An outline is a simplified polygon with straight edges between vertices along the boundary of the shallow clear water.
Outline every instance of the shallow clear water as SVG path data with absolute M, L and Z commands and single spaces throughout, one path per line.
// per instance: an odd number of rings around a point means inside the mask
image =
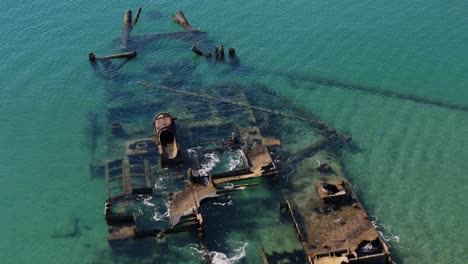
M 127 3 L 106 3 L 87 1 L 38 2 L 5 0 L 0 5 L 2 11 L 0 75 L 0 153 L 2 169 L 0 176 L 3 238 L 0 244 L 0 257 L 4 263 L 37 263 L 130 262 L 136 256 L 115 254 L 108 248 L 102 210 L 105 197 L 103 179 L 90 179 L 89 164 L 95 159 L 104 159 L 107 152 L 104 136 L 92 139 L 96 130 L 106 130 L 105 108 L 130 104 L 145 93 L 134 81 L 141 80 L 170 84 L 185 84 L 185 89 L 203 92 L 203 87 L 230 82 L 248 85 L 251 104 L 265 105 L 255 90 L 265 86 L 273 95 L 286 97 L 292 106 L 310 111 L 342 131 L 352 135 L 354 147 L 344 152 L 343 164 L 363 203 L 389 239 L 392 252 L 398 263 L 455 263 L 467 256 L 468 233 L 462 229 L 468 218 L 467 208 L 468 134 L 467 112 L 390 96 L 381 96 L 383 91 L 464 106 L 468 106 L 468 51 L 465 47 L 468 40 L 467 1 L 456 0 L 448 4 L 438 1 L 265 1 L 236 2 L 206 1 L 142 1 L 143 13 L 132 35 L 181 30 L 167 17 L 182 9 L 193 26 L 207 31 L 213 43 L 236 47 L 241 68 L 209 63 L 190 52 L 191 43 L 167 40 L 145 46 L 137 59 L 125 64 L 117 83 L 97 76 L 86 58 L 89 51 L 102 55 L 120 51 L 118 42 L 112 40 L 120 36 L 123 10 L 138 8 Z M 232 216 L 252 214 L 257 206 L 274 205 L 271 198 L 274 187 L 265 184 L 252 192 L 243 192 L 232 198 L 238 209 L 233 213 L 228 202 L 219 206 L 219 218 L 212 225 L 223 225 L 223 220 L 231 221 L 230 229 L 214 232 L 211 248 L 238 262 L 255 263 L 259 261 L 257 246 L 261 244 L 270 249 L 282 244 L 279 238 L 285 232 L 294 232 L 286 224 L 273 231 L 265 226 L 276 224 L 275 210 L 251 216 L 256 228 L 236 224 Z M 184 236 L 172 243 L 142 242 L 148 256 L 168 262 L 199 261 L 194 244 L 186 245 Z M 294 138 L 300 135 L 313 140 L 314 136 L 292 122 L 290 130 L 271 132 L 289 138 L 288 148 L 301 149 L 301 141 Z M 54 238 L 54 235 L 71 232 L 78 218 L 81 235 L 70 238 Z M 99 128 L 89 127 L 89 111 L 98 113 Z M 155 108 L 133 123 L 138 127 L 149 122 Z M 131 90 L 134 96 L 123 96 L 121 100 L 109 102 L 108 97 L 127 93 Z M 193 108 L 177 114 L 180 119 L 191 116 Z M 290 249 L 297 247 L 293 241 L 288 242 Z M 177 252 L 177 255 L 164 256 L 165 252 Z M 174 105 L 181 101 L 177 96 Z

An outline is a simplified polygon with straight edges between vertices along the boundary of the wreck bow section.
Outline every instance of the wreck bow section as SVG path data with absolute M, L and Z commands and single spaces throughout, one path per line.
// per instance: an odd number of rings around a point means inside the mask
M 291 196 L 292 199 L 281 205 L 282 212 L 288 214 L 298 234 L 299 240 L 303 245 L 305 254 L 309 263 L 320 264 L 362 263 L 383 264 L 393 263 L 390 256 L 389 248 L 372 223 L 355 194 L 351 185 L 345 177 L 339 164 L 331 154 L 322 151 L 313 156 L 308 164 L 304 165 L 307 173 L 294 182 L 296 193 Z

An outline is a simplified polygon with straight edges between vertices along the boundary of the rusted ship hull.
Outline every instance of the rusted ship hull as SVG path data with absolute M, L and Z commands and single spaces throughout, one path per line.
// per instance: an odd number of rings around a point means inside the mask
M 343 172 L 341 167 L 332 154 L 322 151 L 317 153 L 305 162 L 299 170 L 303 172 L 293 182 L 294 192 L 286 203 L 282 205 L 282 211 L 290 216 L 304 249 L 304 252 L 309 263 L 320 264 L 363 263 L 388 264 L 392 263 L 388 247 L 371 221 Z

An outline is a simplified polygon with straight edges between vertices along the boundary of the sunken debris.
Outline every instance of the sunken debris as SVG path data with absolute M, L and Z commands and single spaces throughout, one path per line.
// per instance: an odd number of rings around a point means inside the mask
M 180 25 L 184 28 L 185 31 L 190 32 L 200 32 L 200 30 L 194 29 L 191 27 L 185 16 L 182 11 L 178 11 L 176 14 L 171 16 L 171 19 L 176 23 Z
M 303 175 L 302 179 L 295 182 L 296 191 L 292 196 L 293 201 L 287 200 L 281 207 L 281 212 L 289 215 L 303 247 L 309 263 L 320 264 L 363 263 L 378 263 L 387 264 L 392 263 L 388 247 L 378 232 L 363 208 L 351 186 L 344 175 L 338 162 L 329 153 L 322 151 L 313 156 L 311 160 L 319 165 L 309 168 L 309 175 Z M 302 184 L 307 181 L 311 183 L 315 182 L 313 192 L 306 190 L 312 186 Z
M 88 57 L 91 62 L 95 62 L 97 60 L 106 60 L 118 58 L 124 58 L 131 59 L 137 56 L 137 53 L 134 49 L 133 51 L 122 53 L 98 57 L 96 57 L 94 53 L 90 53 L 89 52 Z
M 276 167 L 271 157 L 267 147 L 278 144 L 280 142 L 269 138 L 263 138 L 260 133 L 258 127 L 249 127 L 245 128 L 241 128 L 231 134 L 231 137 L 219 142 L 216 148 L 209 150 L 224 153 L 236 151 L 240 152 L 244 161 L 242 167 L 228 171 L 211 174 L 204 174 L 199 166 L 198 160 L 193 161 L 196 167 L 188 170 L 189 185 L 186 190 L 176 193 L 171 200 L 171 205 L 169 209 L 171 226 L 178 224 L 181 218 L 199 211 L 200 204 L 204 199 L 221 197 L 234 191 L 244 190 L 246 187 L 257 185 L 253 184 L 234 185 L 232 182 L 257 178 L 263 176 L 273 176 L 277 175 Z M 269 142 L 274 144 L 267 145 Z
M 136 225 L 137 216 L 122 209 L 130 205 L 134 199 L 142 195 L 150 196 L 153 194 L 150 162 L 155 162 L 158 157 L 165 166 L 179 165 L 169 161 L 179 156 L 179 147 L 176 142 L 176 129 L 173 116 L 167 113 L 161 113 L 156 115 L 153 121 L 155 132 L 155 140 L 147 138 L 125 142 L 126 151 L 124 159 L 108 162 L 106 169 L 106 180 L 107 198 L 104 211 L 105 219 L 108 225 L 108 242 L 113 247 L 117 247 L 123 242 L 136 238 L 141 238 L 150 236 L 160 238 L 167 234 L 189 231 L 198 231 L 202 237 L 203 229 L 203 218 L 200 212 L 200 205 L 205 199 L 222 197 L 257 184 L 254 183 L 235 185 L 230 182 L 252 179 L 263 176 L 273 176 L 277 175 L 276 167 L 270 155 L 268 147 L 280 145 L 280 141 L 271 137 L 263 137 L 257 127 L 240 128 L 233 132 L 230 137 L 216 142 L 216 147 L 209 150 L 228 153 L 236 151 L 242 154 L 243 166 L 234 170 L 212 174 L 207 174 L 202 172 L 199 161 L 195 160 L 184 160 L 184 163 L 192 163 L 194 167 L 187 169 L 187 187 L 183 190 L 172 195 L 169 208 L 170 216 L 170 228 L 164 230 L 154 229 L 138 229 Z
M 180 147 L 176 139 L 176 131 L 175 122 L 176 118 L 167 113 L 158 113 L 154 118 L 152 123 L 154 128 L 155 141 L 158 146 L 158 151 L 160 158 L 161 163 L 164 167 L 170 162 L 175 163 L 173 162 L 181 163 L 180 154 Z
M 126 211 L 118 210 L 131 204 L 133 198 L 139 195 L 152 195 L 152 189 L 151 168 L 147 159 L 144 159 L 145 154 L 150 153 L 156 153 L 148 148 L 150 142 L 145 141 L 131 142 L 127 143 L 127 155 L 125 159 L 108 162 L 106 169 L 106 202 L 104 208 L 104 216 L 108 226 L 108 240 L 111 247 L 118 247 L 121 243 L 133 238 L 135 236 L 136 224 L 136 216 L 132 213 Z M 135 146 L 146 144 L 148 149 L 147 153 L 142 152 L 140 148 Z
M 224 61 L 224 57 L 225 53 L 223 44 L 219 46 L 215 46 L 214 51 L 214 55 L 216 60 L 219 60 Z M 201 51 L 197 46 L 192 46 L 191 51 L 195 53 L 196 55 L 200 56 L 204 56 L 208 59 L 212 58 L 212 53 L 206 52 Z M 236 53 L 234 48 L 230 47 L 228 50 L 228 53 L 232 63 L 236 64 L 238 63 L 238 59 L 236 57 Z
M 121 153 L 122 157 L 108 161 L 105 167 L 106 183 L 106 202 L 104 208 L 104 217 L 108 227 L 108 240 L 111 247 L 117 247 L 129 240 L 148 237 L 162 238 L 168 234 L 190 231 L 198 233 L 203 246 L 204 222 L 200 207 L 207 201 L 225 196 L 258 184 L 254 183 L 233 184 L 246 180 L 253 180 L 265 176 L 278 176 L 278 169 L 270 154 L 270 148 L 282 145 L 277 138 L 262 136 L 253 111 L 272 116 L 303 122 L 323 136 L 321 140 L 306 147 L 285 161 L 286 169 L 294 172 L 306 165 L 308 173 L 300 173 L 291 180 L 293 195 L 283 195 L 288 198 L 280 207 L 282 212 L 289 216 L 303 246 L 303 259 L 293 252 L 267 254 L 262 247 L 258 248 L 264 263 L 268 263 L 268 258 L 279 259 L 289 259 L 296 258 L 296 262 L 321 263 L 391 263 L 389 250 L 370 220 L 332 153 L 332 145 L 339 149 L 350 141 L 350 137 L 342 134 L 312 114 L 302 115 L 251 105 L 243 94 L 236 94 L 236 100 L 144 82 L 138 82 L 143 86 L 209 101 L 212 108 L 215 103 L 240 108 L 249 113 L 242 121 L 247 120 L 253 124 L 235 127 L 230 137 L 217 141 L 209 139 L 210 151 L 229 154 L 238 153 L 242 162 L 238 167 L 224 171 L 206 172 L 201 166 L 197 156 L 182 156 L 179 146 L 176 131 L 175 117 L 163 112 L 153 117 L 154 138 L 133 139 L 135 135 L 127 125 L 124 134 L 122 124 L 109 117 L 113 122 L 111 126 L 112 148 L 109 144 L 108 153 Z M 153 183 L 155 169 L 158 160 L 174 178 L 183 178 L 185 185 L 169 196 L 168 212 L 168 226 L 162 228 L 141 226 L 142 214 L 133 208 L 142 199 L 164 199 Z M 185 32 L 167 33 L 133 37 L 128 36 L 138 20 L 141 8 L 132 22 L 131 10 L 125 13 L 121 46 L 124 53 L 97 58 L 93 52 L 87 56 L 96 70 L 99 62 L 105 70 L 113 69 L 110 60 L 116 58 L 126 58 L 125 62 L 136 56 L 136 51 L 128 52 L 128 47 L 143 42 L 161 38 L 177 38 L 192 41 L 203 32 L 193 29 L 181 11 L 171 18 L 185 28 Z M 203 120 L 186 120 L 186 127 L 199 127 L 208 133 L 210 128 L 218 128 L 230 121 L 221 119 L 207 120 L 203 116 Z M 214 56 L 218 59 L 224 58 L 224 46 L 215 47 Z M 193 46 L 192 51 L 199 55 L 212 56 Z M 235 58 L 235 49 L 229 48 L 228 53 L 230 57 Z M 180 172 L 179 160 L 183 161 L 186 171 Z M 146 107 L 137 104 L 138 111 L 146 111 Z M 311 161 L 317 161 L 318 165 L 310 165 Z M 132 121 L 124 120 L 126 125 Z
M 123 26 L 121 37 L 121 49 L 127 49 L 128 45 L 128 39 L 131 32 L 138 21 L 142 10 L 141 6 L 140 8 L 137 9 L 137 12 L 134 20 L 132 22 L 132 11 L 130 10 L 125 11 L 124 15 Z

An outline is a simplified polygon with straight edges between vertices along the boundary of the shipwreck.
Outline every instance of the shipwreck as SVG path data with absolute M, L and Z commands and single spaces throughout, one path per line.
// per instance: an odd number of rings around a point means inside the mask
M 163 78 L 142 81 L 139 75 L 131 79 L 119 75 L 128 61 L 143 57 L 151 51 L 151 44 L 160 40 L 180 41 L 188 44 L 196 55 L 204 56 L 208 63 L 240 68 L 240 61 L 234 48 L 229 48 L 229 57 L 224 59 L 224 45 L 213 45 L 213 40 L 207 37 L 207 32 L 195 29 L 190 25 L 181 11 L 172 16 L 173 21 L 182 26 L 185 31 L 130 36 L 140 18 L 141 7 L 134 20 L 130 11 L 125 12 L 122 36 L 116 40 L 120 45 L 122 53 L 99 57 L 92 53 L 87 55 L 94 71 L 108 82 L 106 89 L 108 100 L 106 116 L 108 130 L 105 134 L 106 153 L 100 164 L 93 160 L 92 170 L 95 174 L 104 173 L 106 198 L 103 215 L 107 225 L 107 240 L 113 249 L 127 248 L 135 241 L 157 241 L 156 247 L 172 243 L 171 238 L 198 244 L 202 250 L 202 261 L 210 261 L 210 248 L 216 233 L 211 225 L 216 217 L 207 213 L 207 207 L 218 201 L 250 192 L 265 185 L 272 189 L 270 197 L 264 201 L 256 201 L 258 215 L 273 208 L 275 216 L 265 228 L 289 230 L 279 238 L 294 241 L 298 246 L 292 249 L 280 244 L 270 248 L 268 238 L 262 238 L 258 258 L 265 263 L 304 263 L 325 264 L 358 263 L 392 264 L 389 247 L 372 223 L 338 161 L 341 152 L 352 144 L 351 137 L 339 131 L 309 111 L 296 107 L 295 103 L 275 94 L 266 86 L 256 83 L 233 82 L 203 85 L 190 79 L 195 66 L 188 66 L 183 63 L 145 67 L 151 75 L 156 71 L 162 75 L 170 72 L 170 81 Z M 202 51 L 214 46 L 214 55 Z M 244 223 L 243 217 L 235 219 L 238 226 Z M 225 221 L 218 228 L 227 227 L 231 222 Z M 296 238 L 287 236 L 295 233 Z

